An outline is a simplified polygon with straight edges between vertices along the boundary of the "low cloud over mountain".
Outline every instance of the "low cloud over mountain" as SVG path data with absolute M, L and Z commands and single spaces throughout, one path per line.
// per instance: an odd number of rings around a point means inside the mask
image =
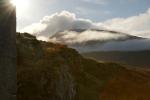
M 26 27 L 21 31 L 31 33 L 37 36 L 38 39 L 48 41 L 58 42 L 63 43 L 75 48 L 80 51 L 83 52 L 91 51 L 106 50 L 141 50 L 150 49 L 150 40 L 148 39 L 143 39 L 146 38 L 150 38 L 150 8 L 149 10 L 142 14 L 136 15 L 138 16 L 133 16 L 126 18 L 117 18 L 108 20 L 104 22 L 94 22 L 88 19 L 85 19 L 77 18 L 75 14 L 67 11 L 61 11 L 63 12 L 53 14 L 49 16 L 45 16 L 40 22 L 32 24 L 32 25 Z M 140 37 L 144 37 L 145 38 L 140 38 Z
M 144 13 L 140 14 L 136 16 L 132 16 L 127 18 L 116 18 L 106 21 L 103 23 L 107 29 L 114 30 L 118 30 L 124 32 L 130 33 L 132 35 L 140 36 L 148 38 L 150 38 L 150 9 L 147 9 L 149 10 Z
M 58 33 L 58 32 L 72 29 L 85 29 L 98 28 L 97 25 L 90 20 L 86 19 L 83 19 L 77 18 L 75 14 L 73 13 L 71 13 L 67 11 L 63 11 L 60 13 L 56 13 L 50 16 L 45 16 L 39 23 L 35 23 L 29 26 L 26 27 L 21 31 L 26 32 L 33 33 L 34 35 L 41 36 L 48 38 L 53 34 Z
M 124 39 L 128 38 L 128 35 L 121 33 L 116 33 L 118 32 L 114 33 L 109 31 L 101 30 L 85 30 L 81 29 L 83 30 L 79 29 L 81 30 L 77 29 L 79 30 L 72 30 L 61 32 L 58 33 L 50 37 L 50 41 L 63 43 L 66 44 L 70 45 L 79 44 L 86 44 L 87 41 L 88 43 L 91 42 L 96 41 L 94 42 L 98 41 L 97 42 L 99 41 L 100 42 L 112 40 Z
M 94 22 L 88 19 L 85 19 L 77 18 L 75 14 L 67 11 L 61 11 L 63 12 L 53 14 L 49 16 L 45 16 L 40 22 L 32 24 L 33 25 L 28 26 L 21 30 L 23 32 L 28 32 L 33 34 L 43 39 L 48 39 L 51 35 L 64 31 L 72 29 L 101 29 L 110 30 L 119 31 L 130 34 L 131 35 L 140 36 L 148 38 L 150 38 L 150 9 L 144 13 L 140 14 L 136 16 L 132 16 L 127 18 L 116 18 L 108 20 L 104 22 Z M 92 34 L 93 33 L 90 33 L 90 37 Z M 97 35 L 94 36 L 97 38 Z M 89 34 L 86 35 L 89 36 Z M 94 32 L 93 34 L 95 34 Z
M 54 35 L 49 38 L 50 41 L 55 42 L 66 44 L 71 47 L 76 49 L 81 52 L 101 51 L 133 51 L 146 50 L 150 50 L 150 39 L 148 39 L 131 35 L 126 34 L 121 32 L 112 31 L 104 30 L 85 30 L 81 29 L 83 30 L 72 30 L 68 31 L 60 32 Z

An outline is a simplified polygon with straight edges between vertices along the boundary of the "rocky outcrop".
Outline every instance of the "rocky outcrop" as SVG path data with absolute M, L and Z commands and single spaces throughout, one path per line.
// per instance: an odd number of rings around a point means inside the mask
M 67 47 L 67 46 L 59 44 L 55 44 L 50 42 L 39 41 L 33 36 L 26 33 L 24 34 L 17 34 L 17 51 L 18 55 L 17 60 L 18 58 L 17 75 L 18 81 L 17 86 L 18 84 L 17 99 L 20 100 L 136 100 L 140 99 L 145 100 L 149 100 L 150 98 L 149 94 L 150 90 L 150 73 L 146 72 L 130 70 L 120 65 L 113 63 L 108 63 L 96 62 L 95 60 L 84 58 L 75 50 Z
M 16 37 L 16 16 L 15 7 L 12 6 L 9 2 L 9 0 L 0 0 L 0 99 L 3 100 L 15 100 L 16 98 Z

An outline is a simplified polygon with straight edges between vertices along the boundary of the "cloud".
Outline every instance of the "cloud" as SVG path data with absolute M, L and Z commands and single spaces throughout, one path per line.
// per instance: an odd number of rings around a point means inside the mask
M 146 37 L 150 38 L 150 9 L 147 9 L 149 10 L 145 13 L 137 15 L 139 16 L 134 16 L 126 18 L 115 18 L 104 22 L 103 25 L 104 25 L 106 29 L 115 30 L 116 30 L 129 33 L 129 34 L 139 36 Z
M 67 31 L 61 32 L 55 35 L 50 38 L 50 41 L 62 43 L 70 45 L 79 44 L 77 43 L 81 44 L 79 43 L 85 43 L 89 41 L 101 41 L 114 40 L 123 39 L 127 37 L 127 35 L 123 34 L 115 34 L 108 32 L 101 31 L 91 30 L 85 30 L 87 31 L 79 32 L 71 31 Z
M 46 16 L 38 23 L 33 24 L 29 26 L 28 26 L 21 30 L 21 32 L 28 32 L 33 34 L 37 36 L 42 36 L 49 37 L 49 36 L 62 31 L 73 29 L 87 29 L 96 28 L 96 26 L 91 20 L 78 18 L 76 16 L 74 13 L 71 13 L 67 11 L 62 11 L 61 13 L 57 13 L 53 14 L 50 16 Z
M 61 36 L 60 39 L 57 37 L 58 40 L 62 39 L 62 37 L 68 37 L 65 41 L 67 42 L 69 38 L 72 39 L 77 42 L 78 41 L 89 40 L 94 39 L 92 40 L 99 39 L 103 39 L 104 37 L 102 36 L 107 36 L 110 37 L 110 34 L 106 33 L 91 32 L 87 31 L 81 34 L 72 32 L 70 33 L 66 32 L 68 30 L 81 29 L 101 29 L 112 30 L 130 34 L 130 35 L 141 36 L 146 38 L 150 38 L 150 8 L 149 10 L 142 14 L 136 15 L 138 16 L 133 16 L 126 18 L 116 18 L 112 19 L 102 22 L 94 22 L 88 19 L 85 19 L 77 18 L 75 14 L 67 11 L 61 11 L 63 12 L 53 14 L 49 16 L 45 16 L 40 22 L 32 24 L 33 25 L 28 26 L 21 30 L 23 32 L 27 32 L 31 33 L 35 35 L 39 38 L 41 39 L 48 40 L 49 37 L 53 35 L 61 32 Z M 103 34 L 101 35 L 98 34 Z M 64 32 L 62 31 L 66 31 Z M 62 36 L 63 35 L 65 36 Z M 106 37 L 105 38 L 106 39 Z

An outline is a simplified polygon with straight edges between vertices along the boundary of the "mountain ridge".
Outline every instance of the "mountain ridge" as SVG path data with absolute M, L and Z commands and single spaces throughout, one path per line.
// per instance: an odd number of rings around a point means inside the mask
M 49 38 L 49 41 L 54 42 L 56 42 L 68 45 L 69 47 L 74 48 L 80 52 L 84 52 L 101 51 L 109 51 L 113 50 L 113 51 L 117 50 L 121 50 L 130 51 L 130 50 L 134 51 L 139 50 L 150 49 L 150 39 L 148 39 L 136 36 L 130 35 L 129 34 L 115 31 L 107 30 L 106 30 L 86 29 L 74 29 L 72 30 L 68 30 L 61 32 L 59 32 L 53 35 Z M 136 46 L 137 45 L 139 46 Z
M 26 33 L 27 34 L 17 34 L 17 52 L 18 64 L 17 68 L 18 90 L 17 96 L 18 100 L 50 100 L 48 99 L 55 100 L 114 100 L 113 98 L 117 98 L 115 100 L 135 100 L 140 99 L 149 100 L 150 96 L 148 95 L 150 91 L 150 75 L 145 72 L 132 70 L 128 69 L 121 65 L 114 63 L 101 63 L 94 60 L 85 58 L 78 53 L 75 49 L 69 48 L 65 45 L 54 43 L 49 42 L 39 41 L 33 36 Z
M 87 31 L 91 31 L 92 33 L 92 31 L 97 32 L 108 32 L 108 33 L 116 35 L 117 34 L 124 35 L 125 38 L 111 39 L 111 38 L 105 41 L 106 40 L 93 40 L 85 41 L 84 43 L 80 42 L 82 43 L 77 43 L 78 45 L 81 44 L 81 45 L 85 44 L 83 45 L 92 44 L 91 42 L 94 42 L 93 44 L 95 43 L 96 44 L 95 42 L 102 42 L 103 44 L 103 42 L 116 41 L 114 40 L 119 41 L 124 41 L 130 39 L 147 39 L 145 38 L 140 37 L 136 36 L 130 35 L 129 34 L 120 32 L 108 30 L 93 29 L 72 29 L 68 30 L 56 33 L 48 38 L 51 40 L 53 40 L 53 38 L 58 38 L 58 41 L 60 37 L 60 39 L 62 38 L 64 34 L 60 34 L 62 33 L 65 32 L 63 33 L 69 34 L 69 32 L 73 32 L 82 33 Z M 70 44 L 72 45 L 76 45 L 76 43 L 74 44 Z M 64 42 L 64 44 L 66 44 L 68 43 L 65 43 L 65 39 Z M 63 43 L 63 41 L 60 40 L 62 43 Z M 103 33 L 98 33 L 101 34 Z
M 130 36 L 130 37 L 134 38 L 138 39 L 136 38 L 143 39 L 147 39 L 142 37 L 126 34 L 128 33 L 125 33 L 117 31 L 110 30 L 100 29 L 71 29 L 69 30 L 64 30 L 66 31 L 70 31 L 79 32 L 92 31 L 105 32 L 109 32 L 114 34 L 118 34 L 118 33 Z M 49 38 L 54 37 L 55 37 L 55 35 L 53 35 Z M 61 31 L 57 33 L 63 32 L 65 31 Z M 56 32 L 55 34 L 57 34 Z

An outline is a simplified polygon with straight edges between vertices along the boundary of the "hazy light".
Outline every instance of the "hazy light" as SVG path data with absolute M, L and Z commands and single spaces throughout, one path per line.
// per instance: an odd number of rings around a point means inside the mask
M 17 13 L 20 14 L 22 13 L 23 15 L 24 11 L 26 11 L 28 9 L 29 5 L 29 0 L 11 0 L 11 2 L 15 7 L 16 5 L 17 11 Z

